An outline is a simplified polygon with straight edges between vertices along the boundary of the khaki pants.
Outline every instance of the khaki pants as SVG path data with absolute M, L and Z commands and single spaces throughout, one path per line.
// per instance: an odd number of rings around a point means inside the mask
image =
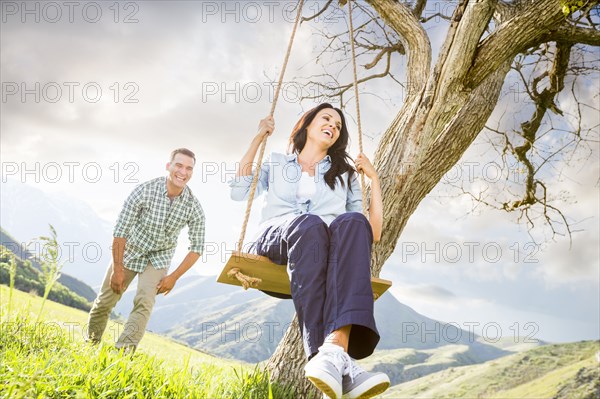
M 150 315 L 154 305 L 157 292 L 157 286 L 160 281 L 167 273 L 167 269 L 157 270 L 149 263 L 143 272 L 138 273 L 125 268 L 124 275 L 125 291 L 136 275 L 138 275 L 137 291 L 134 300 L 134 307 L 116 343 L 116 348 L 129 347 L 137 347 L 144 334 Z M 107 271 L 100 293 L 94 302 L 89 314 L 87 335 L 86 340 L 92 342 L 99 342 L 105 330 L 111 312 L 123 294 L 115 294 L 109 285 L 113 268 L 112 262 Z

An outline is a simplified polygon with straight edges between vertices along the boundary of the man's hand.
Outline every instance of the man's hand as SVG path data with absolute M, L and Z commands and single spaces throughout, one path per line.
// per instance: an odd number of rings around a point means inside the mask
M 165 293 L 164 294 L 165 296 L 172 290 L 176 283 L 177 279 L 174 275 L 168 275 L 162 278 L 157 286 L 157 294 Z
M 110 284 L 111 288 L 115 294 L 121 294 L 125 291 L 124 282 L 125 278 L 124 277 L 124 272 L 122 268 L 118 268 L 114 266 L 113 267 L 113 271 L 112 271 Z

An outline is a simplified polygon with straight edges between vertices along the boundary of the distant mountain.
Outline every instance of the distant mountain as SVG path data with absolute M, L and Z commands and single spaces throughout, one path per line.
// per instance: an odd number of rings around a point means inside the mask
M 102 280 L 111 256 L 109 248 L 111 241 L 111 225 L 97 216 L 95 212 L 85 203 L 62 195 L 52 195 L 26 184 L 7 179 L 0 184 L 0 218 L 2 228 L 7 231 L 20 243 L 26 243 L 33 238 L 48 234 L 48 224 L 52 224 L 56 228 L 61 246 L 64 250 L 65 256 L 69 256 L 69 247 L 72 253 L 64 267 L 65 273 L 93 287 L 98 287 Z
M 31 264 L 37 271 L 42 271 L 41 266 L 30 252 L 21 247 L 19 243 L 7 233 L 4 229 L 0 228 L 0 244 L 6 247 L 22 260 L 29 260 Z M 76 294 L 84 298 L 88 301 L 92 301 L 95 299 L 96 295 L 95 291 L 89 286 L 83 282 L 62 272 L 58 282 Z
M 165 333 L 186 320 L 197 320 L 209 314 L 214 314 L 233 304 L 242 304 L 257 299 L 265 298 L 265 295 L 255 290 L 244 291 L 240 287 L 216 283 L 214 276 L 200 276 L 189 273 L 178 281 L 173 291 L 166 296 L 161 295 L 157 296 L 154 309 L 148 325 L 149 330 L 159 333 Z M 115 308 L 115 312 L 126 315 L 132 310 L 135 293 L 135 285 L 138 281 L 134 280 L 133 285 L 123 296 Z M 293 307 L 287 312 L 293 315 Z
M 182 320 L 165 332 L 168 336 L 184 342 L 197 349 L 201 349 L 220 357 L 242 360 L 249 362 L 259 362 L 267 359 L 274 351 L 286 330 L 294 315 L 293 303 L 289 300 L 281 300 L 268 297 L 247 300 L 233 304 L 230 300 L 220 301 L 222 306 L 212 306 L 204 312 Z

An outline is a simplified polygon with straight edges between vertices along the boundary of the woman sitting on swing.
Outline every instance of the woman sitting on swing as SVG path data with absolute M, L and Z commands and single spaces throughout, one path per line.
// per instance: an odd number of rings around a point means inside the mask
M 349 162 L 346 150 L 350 138 L 342 111 L 324 103 L 305 113 L 295 126 L 290 137 L 291 154 L 272 153 L 270 159 L 262 165 L 257 186 L 257 194 L 267 191 L 258 238 L 253 242 L 251 251 L 268 258 L 275 263 L 285 265 L 291 282 L 291 294 L 297 314 L 305 351 L 309 360 L 305 368 L 306 377 L 325 394 L 332 398 L 369 398 L 385 391 L 389 385 L 389 378 L 384 373 L 371 373 L 360 368 L 353 359 L 362 359 L 372 354 L 380 338 L 375 324 L 373 294 L 371 285 L 370 264 L 372 242 L 380 239 L 383 224 L 381 190 L 375 168 L 363 153 L 355 161 L 356 169 L 371 180 L 371 197 L 368 221 L 362 213 L 361 191 L 356 172 Z M 232 199 L 241 201 L 248 197 L 252 178 L 252 163 L 262 140 L 274 131 L 274 119 L 270 116 L 260 121 L 258 132 L 240 163 L 236 178 L 230 183 Z

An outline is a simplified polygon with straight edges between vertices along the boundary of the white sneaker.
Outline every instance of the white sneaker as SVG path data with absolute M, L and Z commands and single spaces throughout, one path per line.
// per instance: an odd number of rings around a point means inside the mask
M 304 369 L 306 377 L 321 391 L 328 397 L 332 399 L 340 399 L 342 396 L 342 377 L 344 373 L 348 373 L 352 363 L 350 356 L 340 346 L 326 343 L 321 346 L 318 353 L 307 363 Z

